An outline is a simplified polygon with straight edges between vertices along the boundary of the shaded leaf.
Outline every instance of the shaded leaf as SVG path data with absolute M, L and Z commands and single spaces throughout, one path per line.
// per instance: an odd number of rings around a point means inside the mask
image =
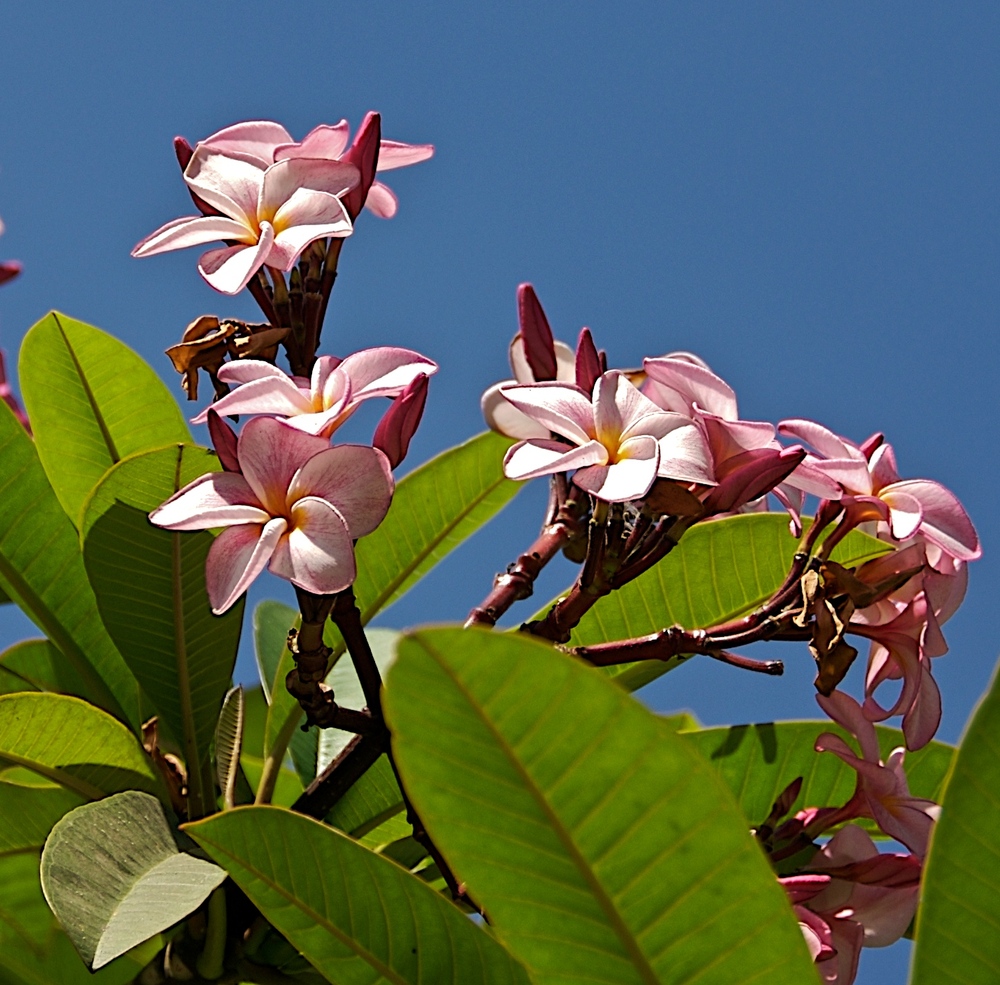
M 334 806 L 325 821 L 356 838 L 360 838 L 395 816 L 401 814 L 405 807 L 399 787 L 387 756 L 382 755 Z
M 302 794 L 304 787 L 297 773 L 284 767 L 280 767 L 271 800 L 275 805 L 283 807 L 290 807 L 298 798 Z M 264 759 L 244 753 L 241 759 L 241 763 L 248 782 L 254 791 L 258 790 L 264 767 Z
M 965 985 L 993 985 L 1000 974 L 1000 815 L 1000 680 L 995 673 L 992 685 L 969 721 L 944 792 L 941 817 L 934 831 L 924 873 L 921 900 L 917 920 L 911 982 L 915 985 L 958 983 Z
M 69 694 L 88 699 L 86 684 L 63 654 L 47 639 L 28 639 L 15 644 L 0 654 L 0 694 L 31 690 Z
M 86 799 L 98 799 L 110 793 L 134 788 L 158 793 L 159 785 L 147 755 L 127 728 L 103 711 L 75 697 L 46 693 L 24 692 L 0 696 L 0 759 L 25 767 Z
M 192 913 L 225 878 L 225 872 L 211 863 L 178 851 L 159 800 L 138 791 L 128 791 L 73 810 L 54 827 L 41 856 L 41 884 L 47 901 L 88 967 L 98 968 Z
M 474 899 L 485 907 L 495 934 L 527 968 L 534 982 L 653 983 L 665 982 L 802 984 L 816 975 L 794 916 L 728 789 L 692 745 L 602 675 L 543 643 L 519 635 L 439 628 L 404 637 L 384 695 L 397 763 L 409 794 L 428 831 Z
M 763 821 L 780 792 L 799 776 L 804 778 L 802 789 L 791 813 L 808 806 L 840 806 L 849 800 L 855 789 L 856 772 L 835 755 L 813 751 L 816 738 L 823 732 L 838 734 L 856 749 L 857 743 L 849 733 L 829 721 L 803 721 L 799 722 L 776 722 L 688 731 L 683 733 L 684 739 L 698 747 L 701 752 L 717 769 L 736 797 L 749 823 L 753 825 Z M 954 747 L 938 742 L 932 742 L 922 749 L 905 755 L 905 769 L 910 791 L 915 796 L 938 801 L 955 752 Z M 892 750 L 905 744 L 900 730 L 876 726 L 883 762 Z M 851 822 L 864 826 L 873 837 L 886 837 L 871 820 Z
M 193 479 L 219 468 L 217 456 L 204 449 L 188 445 L 174 445 L 124 459 L 106 474 L 87 503 L 81 530 L 85 563 L 105 625 L 165 725 L 183 747 L 193 794 L 205 806 L 215 803 L 213 780 L 207 768 L 209 752 L 221 703 L 230 685 L 242 625 L 243 599 L 222 616 L 212 615 L 205 585 L 205 561 L 213 536 L 207 532 L 172 532 L 152 526 L 147 513 Z
M 178 405 L 156 373 L 140 356 L 108 333 L 54 311 L 30 329 L 23 342 L 19 363 L 19 377 L 39 456 L 59 501 L 73 522 L 78 522 L 85 499 L 110 467 L 130 455 L 172 443 L 190 441 L 190 433 Z
M 0 402 L 0 585 L 67 659 L 84 683 L 91 700 L 139 728 L 140 718 L 138 685 L 104 627 L 83 563 L 76 529 L 61 507 L 42 468 L 34 444 L 7 405 Z
M 698 524 L 684 535 L 678 547 L 645 574 L 600 600 L 583 618 L 572 634 L 572 645 L 587 645 L 648 635 L 674 624 L 689 629 L 710 627 L 748 613 L 768 599 L 784 580 L 799 542 L 790 534 L 785 514 L 745 514 Z M 633 691 L 684 662 L 685 656 L 664 662 L 648 661 L 608 668 L 607 672 L 626 688 Z M 889 546 L 855 530 L 833 552 L 833 558 L 848 567 L 887 552 Z
M 41 848 L 53 825 L 66 813 L 85 802 L 81 795 L 56 784 L 29 784 L 22 782 L 10 782 L 10 771 L 5 771 L 0 783 L 0 856 L 29 851 L 37 853 Z
M 183 828 L 226 870 L 267 918 L 330 981 L 342 985 L 373 985 L 377 983 L 443 985 L 527 983 L 527 976 L 500 945 L 449 902 L 418 879 L 331 828 L 303 816 L 272 807 L 246 807 L 210 818 Z M 350 887 L 370 887 L 366 892 L 351 891 Z
M 215 738 L 215 755 L 217 780 L 225 806 L 230 809 L 234 806 L 242 743 L 244 719 L 244 694 L 242 686 L 237 686 L 227 693 L 218 720 Z

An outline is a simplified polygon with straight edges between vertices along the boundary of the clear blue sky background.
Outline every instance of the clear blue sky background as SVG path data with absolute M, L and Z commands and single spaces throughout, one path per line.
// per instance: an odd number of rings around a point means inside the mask
M 987 3 L 457 3 L 114 3 L 6 5 L 0 71 L 0 213 L 8 226 L 0 254 L 25 262 L 23 278 L 0 291 L 0 343 L 12 354 L 25 330 L 50 307 L 89 321 L 125 339 L 177 386 L 162 352 L 200 312 L 255 318 L 253 301 L 217 296 L 195 273 L 196 250 L 138 262 L 128 257 L 132 244 L 166 220 L 191 211 L 169 144 L 174 133 L 196 139 L 239 119 L 272 117 L 300 136 L 316 124 L 380 109 L 387 137 L 438 145 L 434 161 L 391 176 L 402 207 L 391 223 L 365 215 L 346 249 L 325 339 L 339 355 L 371 344 L 394 343 L 421 349 L 442 364 L 412 457 L 415 463 L 479 430 L 478 395 L 505 372 L 517 282 L 533 280 L 558 334 L 569 340 L 586 323 L 619 366 L 676 348 L 694 349 L 736 388 L 747 418 L 811 417 L 858 441 L 879 428 L 894 442 L 904 475 L 941 479 L 961 496 L 978 526 L 987 554 L 974 566 L 968 601 L 946 630 L 953 651 L 934 666 L 946 700 L 942 737 L 954 741 L 993 670 L 1000 571 L 996 557 L 998 139 L 1000 7 Z M 787 677 L 777 682 L 696 661 L 647 689 L 655 709 L 690 707 L 707 723 L 815 716 L 808 655 L 791 650 Z M 392 626 L 459 617 L 486 592 L 491 577 L 532 538 L 545 493 L 527 489 L 505 515 L 381 620 Z M 897 952 L 868 952 L 861 981 L 903 982 Z M 30 634 L 30 626 L 8 608 L 0 612 L 0 643 Z M 271 579 L 253 597 L 287 597 L 284 586 Z M 545 595 L 563 586 L 564 568 L 544 580 Z

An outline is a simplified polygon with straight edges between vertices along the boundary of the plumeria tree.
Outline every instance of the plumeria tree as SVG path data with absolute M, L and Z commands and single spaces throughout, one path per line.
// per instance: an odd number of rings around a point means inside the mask
M 985 698 L 959 751 L 935 740 L 942 707 L 931 664 L 948 651 L 941 627 L 960 605 L 981 543 L 957 496 L 937 480 L 905 477 L 882 433 L 856 443 L 810 420 L 744 421 L 733 389 L 691 351 L 652 355 L 636 367 L 614 366 L 585 327 L 573 346 L 556 340 L 532 285 L 517 287 L 518 328 L 509 349 L 512 377 L 482 395 L 486 430 L 398 478 L 439 366 L 422 353 L 389 345 L 353 352 L 348 325 L 324 332 L 340 255 L 367 210 L 391 219 L 399 204 L 378 173 L 430 159 L 434 147 L 382 140 L 379 114 L 369 112 L 351 141 L 347 122 L 318 126 L 298 142 L 278 122 L 239 122 L 195 143 L 173 142 L 196 215 L 171 220 L 134 247 L 136 258 L 209 243 L 197 271 L 221 295 L 252 294 L 263 321 L 199 315 L 167 351 L 211 447 L 197 444 L 174 398 L 137 355 L 98 329 L 53 312 L 26 333 L 19 366 L 23 410 L 0 367 L 0 601 L 18 604 L 43 632 L 0 655 L 0 966 L 4 981 L 396 983 L 854 982 L 864 950 L 915 936 L 914 983 L 996 981 L 1000 911 L 1000 764 L 991 753 L 1000 693 Z M 746 654 L 751 643 L 793 640 L 814 664 L 818 720 L 703 729 L 690 713 L 654 716 L 631 693 L 696 657 L 722 661 L 733 673 L 782 674 L 783 662 Z M 395 632 L 367 625 L 533 480 L 551 490 L 539 530 L 454 625 Z M 297 607 L 262 601 L 251 617 L 261 686 L 232 686 L 247 587 L 266 571 L 294 585 Z M 576 565 L 575 579 L 556 600 L 530 603 L 540 571 L 560 553 Z M 368 443 L 344 442 L 339 429 L 368 400 L 384 408 Z M 519 625 L 495 628 L 518 605 Z M 20 271 L 0 263 L 0 283 Z

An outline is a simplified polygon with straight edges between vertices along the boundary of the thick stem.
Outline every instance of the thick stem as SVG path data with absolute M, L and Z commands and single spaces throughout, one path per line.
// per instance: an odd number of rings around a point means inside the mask
M 344 242 L 343 238 L 332 238 L 329 242 L 324 262 L 319 291 L 321 298 L 321 302 L 316 321 L 316 344 L 320 341 L 330 297 L 336 279 L 340 253 Z
M 286 327 L 280 324 L 276 310 L 267 289 L 263 274 L 259 272 L 248 283 L 247 288 L 257 303 L 268 322 L 276 327 Z
M 223 976 L 227 927 L 227 908 L 224 888 L 220 886 L 211 893 L 208 903 L 207 926 L 203 949 L 196 963 L 196 969 L 201 977 L 213 982 Z
M 353 662 L 362 688 L 371 718 L 380 724 L 383 720 L 380 694 L 382 682 L 380 673 L 369 643 L 365 634 L 360 612 L 354 595 L 353 588 L 349 587 L 334 597 L 330 618 L 338 628 Z

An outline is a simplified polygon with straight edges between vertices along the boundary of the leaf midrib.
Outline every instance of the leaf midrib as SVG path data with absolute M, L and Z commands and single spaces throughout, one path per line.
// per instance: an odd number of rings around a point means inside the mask
M 99 788 L 80 779 L 72 776 L 60 768 L 48 766 L 30 758 L 22 756 L 5 749 L 0 751 L 0 756 L 3 760 L 28 769 L 41 775 L 89 800 L 100 800 L 105 796 L 105 792 Z
M 435 648 L 418 633 L 414 636 L 459 690 L 481 722 L 493 736 L 549 822 L 570 858 L 586 882 L 623 946 L 635 969 L 648 985 L 660 985 L 660 979 L 645 957 L 633 935 L 589 864 L 578 848 L 569 831 L 549 804 L 543 793 L 517 757 L 511 745 L 485 714 L 471 693 L 443 659 Z

